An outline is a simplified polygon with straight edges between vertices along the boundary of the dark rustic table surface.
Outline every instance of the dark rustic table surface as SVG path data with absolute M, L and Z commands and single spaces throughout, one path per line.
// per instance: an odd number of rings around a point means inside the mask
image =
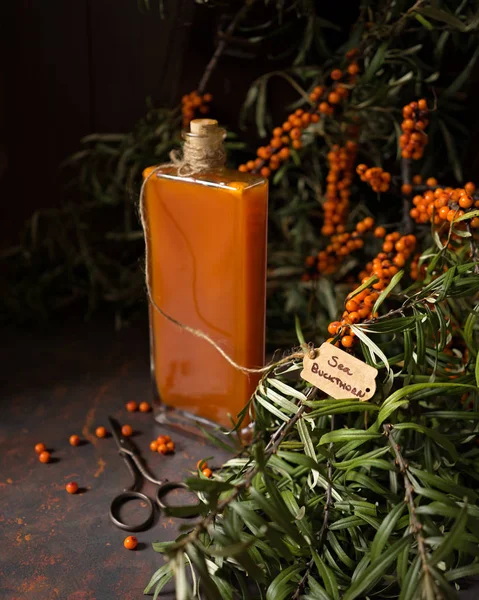
M 109 520 L 109 506 L 112 498 L 130 483 L 130 476 L 111 436 L 105 439 L 95 438 L 95 428 L 101 424 L 108 428 L 107 415 L 114 415 L 122 424 L 129 423 L 135 431 L 133 439 L 154 474 L 173 480 L 187 476 L 194 470 L 198 459 L 215 454 L 220 462 L 220 452 L 193 437 L 187 437 L 156 424 L 151 413 L 128 413 L 125 408 L 126 401 L 151 401 L 147 331 L 146 323 L 116 333 L 111 323 L 76 323 L 43 334 L 9 331 L 3 334 L 0 346 L 0 382 L 2 415 L 0 423 L 0 599 L 6 600 L 139 600 L 153 572 L 163 564 L 163 557 L 152 550 L 151 541 L 174 539 L 181 520 L 167 518 L 161 515 L 151 530 L 135 534 L 140 542 L 136 551 L 128 551 L 123 546 L 123 539 L 129 534 L 115 527 Z M 176 455 L 164 456 L 149 451 L 149 442 L 161 433 L 169 433 L 176 443 Z M 41 464 L 33 448 L 37 442 L 43 442 L 53 452 L 50 464 Z M 72 480 L 79 482 L 80 492 L 70 496 L 65 490 L 65 484 Z M 78 447 L 69 446 L 69 436 L 76 433 L 85 441 Z M 143 510 L 136 504 L 128 509 L 132 513 Z M 150 497 L 156 488 L 145 487 Z
M 163 564 L 163 558 L 152 550 L 151 542 L 173 540 L 182 521 L 161 516 L 150 530 L 136 534 L 140 542 L 136 551 L 128 551 L 122 546 L 127 533 L 113 526 L 108 515 L 111 499 L 130 483 L 130 476 L 112 438 L 98 439 L 93 433 L 99 424 L 108 427 L 107 416 L 113 414 L 122 424 L 129 423 L 135 430 L 134 440 L 151 470 L 159 476 L 177 480 L 193 472 L 198 459 L 215 454 L 219 465 L 224 454 L 197 438 L 185 436 L 156 424 L 151 413 L 128 413 L 125 408 L 126 401 L 151 401 L 147 331 L 147 325 L 142 323 L 115 334 L 111 323 L 98 323 L 71 323 L 53 331 L 38 333 L 7 331 L 0 338 L 0 384 L 2 412 L 0 422 L 0 600 L 141 600 L 144 589 L 154 571 Z M 170 433 L 175 440 L 177 449 L 175 455 L 166 457 L 149 452 L 149 442 L 161 433 Z M 37 442 L 44 442 L 52 452 L 52 463 L 41 464 L 33 449 Z M 460 600 L 478 600 L 479 587 L 478 583 L 475 588 L 459 593 Z M 65 483 L 76 480 L 80 487 L 79 493 L 70 496 L 65 490 Z M 69 435 L 79 434 L 85 443 L 78 447 L 69 446 Z M 141 506 L 129 506 L 129 518 L 141 520 Z M 171 585 L 160 597 L 166 600 L 174 598 Z M 155 489 L 146 486 L 144 491 L 151 496 Z

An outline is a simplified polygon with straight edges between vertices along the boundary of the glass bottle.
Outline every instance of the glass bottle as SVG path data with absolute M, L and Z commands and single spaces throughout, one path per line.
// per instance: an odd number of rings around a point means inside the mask
M 191 122 L 190 131 L 184 133 L 183 159 L 180 164 L 145 169 L 145 202 L 149 248 L 148 269 L 151 293 L 156 304 L 166 313 L 181 323 L 206 333 L 236 362 L 245 367 L 258 367 L 264 364 L 267 218 L 268 182 L 262 177 L 225 168 L 224 132 L 213 119 L 198 119 Z M 200 425 L 216 424 L 228 429 L 249 399 L 259 380 L 258 375 L 244 373 L 231 366 L 212 345 L 168 321 L 150 304 L 150 333 L 151 367 L 154 391 L 154 413 L 157 420 L 197 431 Z

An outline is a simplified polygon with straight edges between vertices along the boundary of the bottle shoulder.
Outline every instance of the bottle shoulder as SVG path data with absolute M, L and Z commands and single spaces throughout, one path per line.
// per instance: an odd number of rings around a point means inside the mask
M 211 169 L 186 176 L 178 174 L 178 168 L 173 165 L 162 165 L 147 167 L 143 172 L 143 176 L 145 179 L 151 176 L 155 176 L 161 179 L 177 180 L 183 182 L 197 183 L 221 188 L 228 187 L 237 188 L 237 184 L 241 184 L 243 189 L 266 184 L 268 181 L 259 175 L 250 173 L 245 173 L 229 168 L 223 167 Z

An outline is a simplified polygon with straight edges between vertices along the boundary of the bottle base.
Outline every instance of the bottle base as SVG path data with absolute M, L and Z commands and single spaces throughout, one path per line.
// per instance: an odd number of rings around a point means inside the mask
M 228 429 L 208 419 L 189 412 L 161 404 L 160 406 L 156 405 L 154 411 L 154 418 L 158 423 L 180 429 L 181 431 L 191 435 L 203 438 L 208 437 L 208 434 L 216 436 L 227 437 L 231 439 L 231 435 Z M 249 423 L 235 434 L 233 434 L 233 438 L 238 437 L 243 443 L 251 437 L 253 424 Z

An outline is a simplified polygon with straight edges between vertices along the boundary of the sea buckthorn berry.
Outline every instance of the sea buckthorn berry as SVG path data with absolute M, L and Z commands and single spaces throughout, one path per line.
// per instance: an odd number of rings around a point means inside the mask
M 208 463 L 204 459 L 200 459 L 197 463 L 196 467 L 199 469 L 203 470 L 207 468 L 208 468 Z
M 281 127 L 277 127 L 273 129 L 273 136 L 276 137 L 281 137 L 283 133 L 283 129 Z
M 446 220 L 449 212 L 449 209 L 447 205 L 442 207 L 439 210 L 439 216 L 442 220 Z
M 300 138 L 302 133 L 300 128 L 296 127 L 292 129 L 290 133 L 290 137 L 293 139 L 298 139 Z
M 150 442 L 150 446 L 149 446 L 151 451 L 153 452 L 157 452 L 158 448 L 158 442 L 155 440 L 154 440 Z
M 261 176 L 265 178 L 268 178 L 271 174 L 271 170 L 267 167 L 262 167 L 260 171 Z
M 353 346 L 354 342 L 354 338 L 350 335 L 345 335 L 341 340 L 341 344 L 346 348 L 350 348 Z
M 163 455 L 167 454 L 168 450 L 167 447 L 165 443 L 159 443 L 158 445 L 157 452 Z
M 319 112 L 323 114 L 329 114 L 330 112 L 331 107 L 330 106 L 327 102 L 321 102 L 318 107 Z
M 133 431 L 132 427 L 130 425 L 126 424 L 127 425 L 123 425 L 121 429 L 122 434 L 124 437 L 128 437 L 132 435 Z
M 331 92 L 328 96 L 328 101 L 329 103 L 334 105 L 339 103 L 341 99 L 340 95 L 336 92 Z
M 436 186 L 438 183 L 436 178 L 431 177 L 426 180 L 426 185 L 427 185 L 431 187 Z
M 39 461 L 43 463 L 47 463 L 50 462 L 51 455 L 50 454 L 48 451 L 42 451 L 39 455 Z
M 377 238 L 384 238 L 384 237 L 386 234 L 386 230 L 384 227 L 380 226 L 374 230 L 374 236 Z
M 350 312 L 357 311 L 359 307 L 359 306 L 354 300 L 350 300 L 348 301 L 347 301 L 345 306 L 346 310 Z M 329 332 L 329 327 L 328 330 Z
M 330 77 L 335 81 L 340 80 L 343 74 L 341 70 L 339 69 L 335 69 L 331 72 Z
M 37 454 L 40 454 L 46 450 L 46 448 L 45 444 L 41 443 L 37 443 L 39 444 L 36 444 L 34 449 Z
M 71 446 L 79 446 L 79 445 L 81 441 L 79 436 L 77 435 L 71 435 L 69 439 L 69 442 Z
M 359 67 L 357 63 L 352 63 L 348 66 L 347 70 L 350 75 L 355 75 L 359 73 Z
M 459 204 L 461 208 L 466 209 L 467 209 L 473 206 L 474 202 L 472 198 L 467 195 L 463 195 L 459 200 Z
M 107 434 L 107 431 L 105 427 L 104 426 L 100 426 L 96 428 L 95 433 L 98 438 L 105 438 Z
M 140 412 L 141 412 L 145 413 L 150 411 L 151 409 L 151 407 L 149 403 L 145 401 L 144 401 L 140 403 L 139 408 Z
M 410 184 L 403 184 L 401 187 L 401 192 L 405 195 L 410 195 L 412 192 L 412 185 Z
M 163 437 L 165 441 L 165 443 L 171 442 L 172 441 L 170 436 L 168 435 L 164 435 Z
M 374 219 L 371 217 L 366 217 L 363 221 L 363 222 L 367 229 L 369 229 L 373 227 L 374 225 Z
M 78 485 L 76 482 L 72 481 L 72 482 L 67 483 L 65 487 L 66 491 L 70 494 L 75 494 L 78 490 Z
M 479 217 L 475 217 L 471 220 L 470 225 L 473 229 L 479 228 Z
M 294 149 L 298 149 L 297 150 L 302 148 L 302 144 L 301 140 L 293 140 L 292 145 Z
M 124 547 L 129 550 L 135 550 L 138 544 L 138 539 L 134 536 L 128 536 L 124 541 Z
M 167 441 L 166 436 L 162 435 L 159 435 L 157 438 L 158 445 L 159 444 L 166 444 L 168 440 Z
M 328 331 L 331 335 L 335 336 L 337 332 L 340 325 L 341 324 L 337 321 L 333 321 L 335 322 L 331 322 L 328 326 Z
M 471 195 L 474 194 L 474 193 L 476 189 L 476 185 L 472 182 L 469 182 L 465 184 L 464 188 L 467 194 Z
M 126 408 L 128 412 L 134 412 L 138 410 L 138 406 L 137 402 L 133 401 L 129 401 L 126 405 Z
M 211 478 L 213 474 L 212 470 L 208 468 L 204 468 L 202 471 L 202 474 L 207 478 Z
M 425 99 L 421 99 L 419 100 L 418 101 L 418 108 L 422 111 L 426 111 L 428 107 L 427 106 L 427 102 Z
M 166 447 L 168 452 L 171 453 L 175 451 L 175 446 L 174 442 L 170 441 L 166 443 Z

